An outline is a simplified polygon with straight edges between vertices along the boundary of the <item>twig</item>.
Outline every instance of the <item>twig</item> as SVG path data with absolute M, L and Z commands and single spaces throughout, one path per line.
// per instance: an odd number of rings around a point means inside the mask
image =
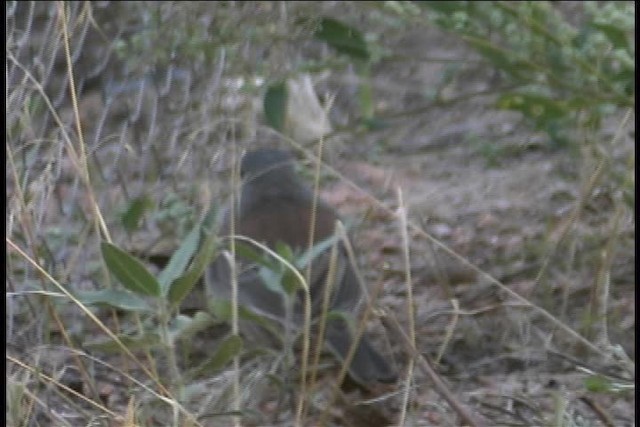
M 596 402 L 592 399 L 587 396 L 582 396 L 578 398 L 583 402 L 593 411 L 603 424 L 607 427 L 615 427 L 616 424 L 609 414 Z
M 456 398 L 442 379 L 433 368 L 427 359 L 417 351 L 417 349 L 411 343 L 409 338 L 401 327 L 396 317 L 391 313 L 388 318 L 382 318 L 383 323 L 393 331 L 396 336 L 400 338 L 406 351 L 416 360 L 418 367 L 430 378 L 438 392 L 460 416 L 465 424 L 473 427 L 486 426 L 491 424 L 481 416 L 475 416 L 469 411 L 467 407 Z

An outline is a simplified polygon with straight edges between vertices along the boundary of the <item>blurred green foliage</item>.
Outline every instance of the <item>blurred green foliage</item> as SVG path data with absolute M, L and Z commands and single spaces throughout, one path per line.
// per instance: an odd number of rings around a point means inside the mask
M 457 34 L 498 70 L 502 77 L 515 84 L 515 88 L 500 96 L 496 104 L 498 108 L 519 111 L 539 130 L 546 131 L 554 144 L 565 145 L 572 139 L 571 131 L 577 124 L 598 128 L 603 118 L 620 108 L 635 107 L 635 50 L 633 41 L 635 26 L 635 5 L 631 2 L 583 2 L 578 5 L 581 10 L 575 20 L 580 24 L 572 25 L 555 4 L 548 2 L 484 2 L 462 1 L 445 2 L 429 1 L 421 4 L 428 9 L 431 22 L 448 31 Z
M 194 2 L 178 7 L 173 1 L 155 4 L 137 3 L 132 5 L 143 18 L 139 30 L 122 36 L 114 42 L 116 53 L 133 69 L 165 66 L 170 63 L 187 63 L 198 68 L 210 69 L 224 48 L 227 69 L 262 74 L 270 84 L 302 72 L 341 69 L 350 63 L 360 76 L 359 99 L 361 117 L 366 121 L 373 119 L 373 92 L 370 86 L 371 65 L 394 53 L 384 49 L 384 32 L 392 28 L 429 25 L 433 24 L 460 37 L 492 66 L 512 89 L 499 95 L 495 105 L 500 109 L 519 111 L 537 130 L 545 132 L 555 146 L 564 146 L 576 138 L 574 130 L 580 128 L 599 129 L 602 119 L 620 109 L 635 106 L 635 4 L 631 2 L 588 2 L 560 4 L 544 1 L 505 2 L 501 1 L 448 1 L 406 2 L 391 1 L 367 6 L 375 20 L 389 24 L 375 27 L 354 25 L 340 18 L 313 15 L 317 9 L 308 5 L 287 8 L 293 16 L 284 27 L 265 17 L 273 16 L 275 5 L 269 2 L 252 5 L 251 22 L 238 22 L 243 15 L 231 4 L 221 2 L 213 4 Z M 239 52 L 248 41 L 267 43 L 273 51 L 284 49 L 291 60 L 289 64 L 268 60 L 247 64 Z M 333 48 L 319 57 L 314 55 L 291 56 L 290 48 L 302 53 L 313 39 Z M 282 111 L 266 101 L 270 124 Z

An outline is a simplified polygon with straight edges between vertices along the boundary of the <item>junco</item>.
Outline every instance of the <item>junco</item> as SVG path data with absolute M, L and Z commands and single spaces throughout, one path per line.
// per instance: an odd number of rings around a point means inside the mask
M 235 228 L 236 235 L 247 236 L 274 249 L 280 241 L 299 253 L 308 249 L 312 211 L 313 195 L 296 174 L 293 157 L 285 151 L 265 148 L 247 152 L 242 159 L 240 171 L 243 182 L 236 215 Z M 303 298 L 297 298 L 293 307 L 293 313 L 288 316 L 283 294 L 270 289 L 264 282 L 257 265 L 246 267 L 248 261 L 240 259 L 242 268 L 238 268 L 238 303 L 254 312 L 284 325 L 289 320 L 289 324 L 300 329 L 303 322 Z M 355 320 L 362 297 L 361 287 L 344 249 L 340 243 L 337 266 L 329 304 L 329 311 L 339 311 Z M 350 377 L 363 384 L 384 383 L 394 382 L 397 377 L 393 369 L 363 334 L 358 344 L 349 369 Z M 337 358 L 344 360 L 353 341 L 353 331 L 343 316 L 327 316 L 325 334 L 326 345 Z M 328 270 L 330 249 L 326 249 L 324 253 L 312 260 L 312 269 L 309 284 L 312 303 L 312 315 L 316 318 L 321 313 Z M 230 266 L 227 259 L 221 256 L 215 260 L 207 271 L 206 282 L 214 299 L 231 300 Z M 316 214 L 314 245 L 333 236 L 337 215 L 333 209 L 318 199 Z M 222 236 L 230 234 L 230 211 L 226 212 L 222 225 Z

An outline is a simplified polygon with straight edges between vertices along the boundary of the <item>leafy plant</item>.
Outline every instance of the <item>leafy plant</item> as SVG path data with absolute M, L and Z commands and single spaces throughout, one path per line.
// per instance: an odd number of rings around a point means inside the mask
M 571 131 L 577 125 L 599 126 L 603 118 L 618 108 L 635 107 L 635 53 L 631 37 L 635 26 L 633 4 L 625 2 L 584 2 L 579 26 L 574 28 L 551 2 L 484 2 L 457 1 L 453 2 L 422 2 L 431 12 L 429 16 L 436 25 L 459 35 L 510 82 L 514 84 L 514 88 L 500 96 L 496 104 L 497 108 L 521 112 L 538 130 L 545 131 L 555 144 L 566 145 L 573 137 Z
M 174 313 L 181 302 L 192 290 L 215 255 L 216 241 L 215 236 L 211 231 L 215 216 L 215 210 L 213 210 L 185 237 L 182 244 L 173 254 L 165 268 L 155 277 L 140 260 L 108 241 L 101 244 L 102 256 L 110 272 L 115 276 L 125 289 L 105 289 L 78 293 L 79 300 L 88 305 L 103 305 L 145 316 L 152 316 L 157 320 L 158 328 L 150 327 L 141 333 L 122 333 L 118 339 L 130 348 L 149 349 L 159 347 L 168 349 L 168 360 L 174 360 L 172 353 L 175 341 L 187 333 L 193 333 L 194 324 L 201 328 L 208 326 L 196 318 L 191 319 L 183 316 L 174 317 Z M 118 344 L 109 338 L 88 344 L 92 348 L 118 350 Z M 174 361 L 172 370 L 174 383 L 178 382 L 177 369 Z

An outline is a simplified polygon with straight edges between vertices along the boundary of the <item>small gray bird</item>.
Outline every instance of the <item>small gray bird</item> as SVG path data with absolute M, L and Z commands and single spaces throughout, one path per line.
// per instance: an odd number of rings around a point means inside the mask
M 235 233 L 242 236 L 247 236 L 274 249 L 279 242 L 284 243 L 298 253 L 307 249 L 310 235 L 313 195 L 296 174 L 293 157 L 287 152 L 274 149 L 258 149 L 245 154 L 241 162 L 241 176 L 243 181 L 238 208 L 236 210 Z M 303 298 L 296 298 L 292 311 L 288 315 L 283 294 L 269 289 L 264 282 L 256 265 L 246 267 L 247 260 L 241 260 L 244 267 L 238 269 L 238 298 L 239 304 L 282 325 L 288 324 L 300 330 L 303 323 Z M 361 287 L 343 246 L 339 244 L 338 260 L 329 305 L 329 311 L 339 311 L 354 319 L 362 299 Z M 389 383 L 397 380 L 396 372 L 372 345 L 364 334 L 358 344 L 349 369 L 350 377 L 365 385 L 377 382 Z M 345 359 L 353 340 L 353 332 L 342 316 L 327 316 L 325 339 L 329 350 L 341 360 Z M 321 312 L 328 270 L 330 249 L 326 249 L 324 253 L 313 259 L 309 284 L 312 303 L 312 315 L 315 320 Z M 227 259 L 219 255 L 207 271 L 205 280 L 214 299 L 231 300 L 230 266 Z M 314 245 L 333 236 L 337 215 L 333 209 L 322 201 L 318 200 L 316 215 Z M 230 219 L 228 210 L 222 222 L 222 236 L 230 234 Z

